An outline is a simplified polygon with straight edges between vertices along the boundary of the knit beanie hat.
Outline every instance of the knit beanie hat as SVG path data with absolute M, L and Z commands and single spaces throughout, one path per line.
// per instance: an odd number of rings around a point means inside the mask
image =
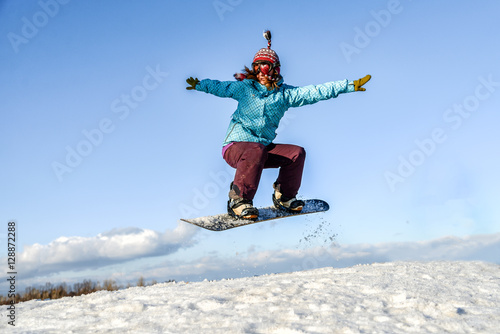
M 253 59 L 252 66 L 253 64 L 266 61 L 271 63 L 276 73 L 276 77 L 279 77 L 280 71 L 280 65 L 279 58 L 276 52 L 271 49 L 271 32 L 267 29 L 263 34 L 264 38 L 269 42 L 267 48 L 263 48 L 258 51 L 255 55 Z M 237 73 L 233 76 L 239 81 L 243 80 L 246 78 L 245 74 L 241 73 Z M 270 80 L 277 79 L 268 75 L 270 69 L 268 65 L 265 65 L 262 69 L 266 72 L 264 74 L 268 76 Z
M 267 48 L 263 48 L 258 51 L 255 55 L 253 60 L 253 64 L 259 61 L 267 61 L 271 63 L 275 66 L 279 67 L 279 58 L 277 54 L 274 50 L 271 49 L 271 33 L 268 29 L 267 31 L 264 31 L 263 36 L 267 39 L 268 43 L 268 44 Z

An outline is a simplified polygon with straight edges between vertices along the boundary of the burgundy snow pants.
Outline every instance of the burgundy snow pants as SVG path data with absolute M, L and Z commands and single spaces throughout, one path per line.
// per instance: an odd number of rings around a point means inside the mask
M 305 149 L 299 146 L 286 144 L 272 144 L 265 146 L 262 144 L 250 142 L 235 142 L 224 152 L 224 159 L 231 167 L 236 168 L 236 171 L 232 190 L 234 190 L 236 195 L 252 201 L 258 188 L 263 168 L 280 168 L 276 184 L 280 185 L 280 190 L 283 196 L 291 198 L 295 197 L 300 187 L 305 159 Z

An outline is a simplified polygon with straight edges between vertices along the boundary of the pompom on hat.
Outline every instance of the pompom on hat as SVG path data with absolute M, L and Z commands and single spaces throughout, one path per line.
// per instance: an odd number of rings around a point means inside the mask
M 275 66 L 279 66 L 279 58 L 277 54 L 274 50 L 271 49 L 271 33 L 269 30 L 265 30 L 263 34 L 264 38 L 268 41 L 268 45 L 267 48 L 263 48 L 258 51 L 255 55 L 253 59 L 253 63 L 255 63 L 261 61 L 267 61 L 271 63 Z
M 276 79 L 270 76 L 269 73 L 274 68 L 277 77 L 280 73 L 280 65 L 279 58 L 276 52 L 271 49 L 271 33 L 269 30 L 265 30 L 263 33 L 264 38 L 268 41 L 268 46 L 259 50 L 255 55 L 252 62 L 252 66 L 259 63 L 268 62 L 271 64 L 271 68 L 269 65 L 261 65 L 260 70 L 271 80 Z M 240 81 L 246 78 L 245 74 L 241 73 L 235 73 L 234 76 L 236 80 Z

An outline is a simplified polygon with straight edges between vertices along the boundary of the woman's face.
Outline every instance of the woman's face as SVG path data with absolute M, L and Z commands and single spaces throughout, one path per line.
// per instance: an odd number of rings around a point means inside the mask
M 258 72 L 257 77 L 258 82 L 263 85 L 267 84 L 269 81 L 269 80 L 262 72 Z
M 254 66 L 254 71 L 258 72 L 257 73 L 257 78 L 258 82 L 264 85 L 265 85 L 270 82 L 269 81 L 268 77 L 266 75 L 272 76 L 273 75 L 275 70 L 268 64 L 262 63 L 264 64 L 258 64 Z

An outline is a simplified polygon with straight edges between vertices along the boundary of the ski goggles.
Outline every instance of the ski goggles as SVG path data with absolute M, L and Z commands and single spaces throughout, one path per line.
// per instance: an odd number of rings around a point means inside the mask
M 268 76 L 275 70 L 278 75 L 280 71 L 280 70 L 279 66 L 275 66 L 273 63 L 265 61 L 260 61 L 262 62 L 257 62 L 253 64 L 254 68 L 256 67 L 258 68 L 256 70 L 258 74 L 260 72 L 265 75 Z

